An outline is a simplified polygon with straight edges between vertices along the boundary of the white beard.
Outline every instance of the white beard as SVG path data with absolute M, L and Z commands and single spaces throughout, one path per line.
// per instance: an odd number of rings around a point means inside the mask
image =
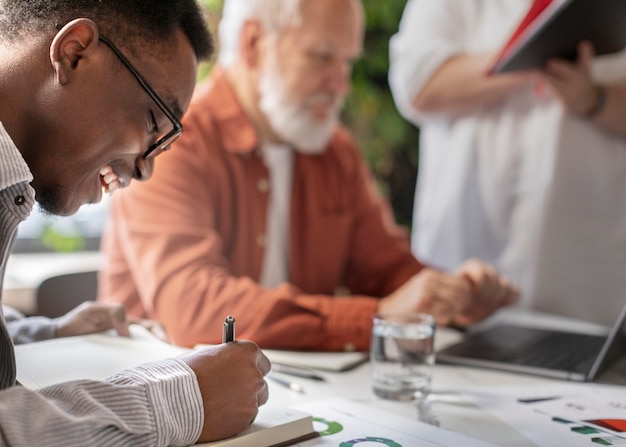
M 311 95 L 299 104 L 290 98 L 281 75 L 274 50 L 270 50 L 270 56 L 261 76 L 259 84 L 260 103 L 259 107 L 266 117 L 274 133 L 295 150 L 299 152 L 312 155 L 324 152 L 330 140 L 338 122 L 344 98 L 328 93 L 320 93 Z M 318 101 L 326 102 L 334 101 L 333 107 L 327 119 L 323 121 L 316 120 L 308 106 Z

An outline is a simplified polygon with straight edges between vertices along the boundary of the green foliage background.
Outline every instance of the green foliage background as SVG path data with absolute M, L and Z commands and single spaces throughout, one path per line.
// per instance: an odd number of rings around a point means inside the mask
M 389 199 L 398 222 L 409 227 L 411 222 L 414 190 L 417 172 L 419 131 L 400 116 L 396 109 L 388 86 L 387 77 L 389 62 L 388 47 L 389 39 L 397 30 L 406 0 L 362 0 L 365 11 L 367 24 L 363 58 L 354 66 L 352 91 L 347 101 L 342 120 L 353 132 L 380 186 L 381 191 Z M 211 29 L 215 36 L 223 0 L 202 0 L 208 12 Z M 210 69 L 210 64 L 201 67 L 199 76 L 204 78 Z

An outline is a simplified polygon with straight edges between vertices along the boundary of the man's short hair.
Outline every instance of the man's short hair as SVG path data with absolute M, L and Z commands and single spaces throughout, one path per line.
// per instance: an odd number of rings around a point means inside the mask
M 214 49 L 213 43 L 202 9 L 195 0 L 0 0 L 0 40 L 12 40 L 38 32 L 51 31 L 60 25 L 64 25 L 74 19 L 82 17 L 91 19 L 98 25 L 102 34 L 118 42 L 132 51 L 135 43 L 139 42 L 158 43 L 170 42 L 172 36 L 177 29 L 181 29 L 187 37 L 199 61 L 210 58 Z
M 219 61 L 222 66 L 231 66 L 237 55 L 241 31 L 246 21 L 257 20 L 262 24 L 265 32 L 275 36 L 285 27 L 299 25 L 301 18 L 301 8 L 302 0 L 224 0 L 224 6 L 219 28 L 220 50 Z

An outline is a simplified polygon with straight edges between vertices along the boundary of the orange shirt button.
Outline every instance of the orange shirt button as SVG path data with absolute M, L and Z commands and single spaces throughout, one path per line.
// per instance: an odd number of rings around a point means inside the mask
M 257 238 L 257 245 L 261 247 L 265 247 L 266 243 L 266 236 L 264 235 L 259 235 Z
M 356 351 L 356 345 L 350 342 L 346 342 L 343 347 L 343 351 L 348 352 L 352 352 Z
M 269 188 L 269 183 L 267 179 L 260 179 L 257 183 L 257 189 L 259 192 L 264 193 L 268 192 Z

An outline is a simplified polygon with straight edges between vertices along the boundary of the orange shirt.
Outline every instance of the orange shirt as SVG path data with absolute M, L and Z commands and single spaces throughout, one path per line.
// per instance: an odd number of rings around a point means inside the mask
M 406 233 L 394 223 L 388 204 L 382 200 L 350 134 L 338 127 L 327 150 L 321 155 L 295 154 L 292 189 L 289 266 L 291 283 L 268 289 L 258 284 L 263 256 L 269 191 L 268 172 L 261 157 L 256 130 L 241 109 L 222 69 L 216 66 L 210 79 L 198 88 L 184 122 L 185 131 L 172 150 L 158 157 L 153 178 L 146 183 L 136 183 L 113 195 L 109 225 L 102 241 L 107 260 L 99 278 L 99 300 L 122 302 L 130 314 L 160 320 L 174 343 L 189 347 L 197 343 L 220 343 L 223 320 L 229 314 L 237 319 L 236 337 L 254 341 L 264 348 L 306 349 L 317 350 L 368 349 L 372 315 L 376 312 L 378 298 L 391 293 L 423 267 L 411 254 Z M 334 292 L 343 286 L 353 295 L 339 298 Z

